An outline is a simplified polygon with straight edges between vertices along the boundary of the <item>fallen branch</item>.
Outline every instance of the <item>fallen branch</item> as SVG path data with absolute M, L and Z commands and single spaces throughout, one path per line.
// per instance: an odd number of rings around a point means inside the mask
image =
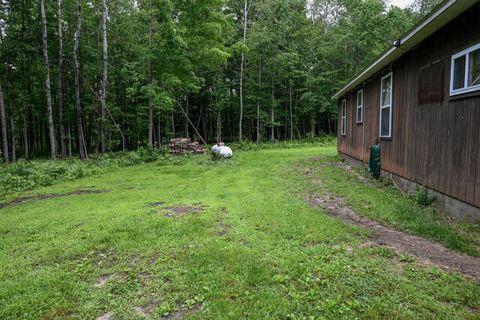
M 202 137 L 198 131 L 196 127 L 192 122 L 183 108 L 179 103 L 178 105 L 185 116 L 187 120 L 193 128 L 198 136 L 199 136 L 200 140 L 202 141 L 205 146 L 206 144 L 206 143 L 204 139 Z
M 406 195 L 401 188 L 399 188 L 395 182 L 394 177 L 393 179 L 393 175 L 394 174 L 390 173 L 390 178 L 395 188 L 399 190 L 403 196 L 404 197 L 406 198 L 407 197 Z

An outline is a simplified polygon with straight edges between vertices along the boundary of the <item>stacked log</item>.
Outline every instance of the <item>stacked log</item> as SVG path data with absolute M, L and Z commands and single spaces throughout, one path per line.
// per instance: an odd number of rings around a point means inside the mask
M 187 138 L 174 138 L 176 139 L 171 139 L 169 145 L 169 150 L 170 154 L 175 155 L 184 155 L 189 153 L 192 154 L 205 154 L 208 150 L 197 142 L 192 142 L 191 139 Z

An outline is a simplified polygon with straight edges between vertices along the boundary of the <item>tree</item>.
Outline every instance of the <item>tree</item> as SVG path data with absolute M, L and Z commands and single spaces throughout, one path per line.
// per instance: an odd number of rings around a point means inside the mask
M 251 3 L 249 0 L 244 0 L 243 19 L 243 46 L 241 55 L 240 78 L 240 104 L 239 127 L 239 140 L 241 141 L 243 137 L 243 130 L 242 132 L 243 124 L 244 100 L 243 90 L 244 90 L 243 80 L 244 80 L 245 53 L 245 49 L 247 37 L 248 15 L 250 9 Z
M 64 89 L 63 66 L 63 60 L 64 56 L 63 49 L 63 35 L 62 4 L 62 0 L 57 0 L 57 26 L 58 48 L 58 109 L 59 113 L 60 135 L 60 140 L 61 154 L 63 158 L 67 157 L 67 152 L 65 138 L 65 128 L 63 115 L 64 113 Z
M 43 39 L 44 66 L 45 70 L 45 91 L 47 106 L 48 125 L 49 133 L 49 138 L 51 154 L 51 157 L 54 161 L 56 158 L 56 149 L 55 132 L 53 119 L 52 102 L 51 94 L 50 75 L 50 70 L 48 50 L 48 46 L 47 33 L 48 33 L 46 16 L 45 11 L 45 0 L 40 0 L 41 18 L 42 19 L 43 33 L 42 39 Z
M 3 158 L 5 163 L 8 163 L 9 161 L 8 141 L 7 130 L 6 117 L 4 99 L 2 87 L 1 82 L 0 83 L 0 125 L 1 129 L 2 147 Z
M 75 69 L 75 96 L 77 116 L 77 129 L 78 147 L 80 158 L 83 160 L 88 159 L 88 153 L 86 148 L 82 117 L 81 95 L 80 88 L 80 66 L 78 58 L 78 52 L 80 39 L 81 27 L 81 0 L 76 0 L 76 30 L 74 36 L 74 44 L 73 57 Z
M 22 1 L 0 1 L 0 72 L 6 93 L 4 106 L 8 151 L 24 158 L 44 157 L 51 154 L 51 125 L 44 109 L 47 93 L 46 71 L 56 73 L 55 85 L 50 87 L 50 99 L 54 98 L 59 106 L 53 108 L 52 118 L 59 127 L 53 139 L 58 138 L 62 156 L 76 154 L 86 160 L 90 151 L 104 152 L 157 146 L 174 136 L 190 137 L 195 140 L 211 142 L 218 140 L 232 141 L 246 139 L 254 141 L 302 138 L 335 132 L 336 104 L 330 97 L 357 72 L 366 66 L 420 17 L 417 8 L 402 9 L 387 5 L 388 0 L 145 0 L 93 1 L 73 0 L 63 1 L 26 0 Z M 56 30 L 56 41 L 43 44 L 44 35 L 49 36 Z M 57 27 L 48 29 L 46 23 L 56 15 Z M 44 9 L 42 23 L 36 23 L 38 8 Z M 56 3 L 56 9 L 49 6 L 44 3 Z
M 105 154 L 106 148 L 105 135 L 106 101 L 107 90 L 108 74 L 108 53 L 107 30 L 107 25 L 108 9 L 106 4 L 106 0 L 102 0 L 102 35 L 103 57 L 103 75 L 101 85 L 101 97 L 100 95 L 101 106 L 101 152 Z

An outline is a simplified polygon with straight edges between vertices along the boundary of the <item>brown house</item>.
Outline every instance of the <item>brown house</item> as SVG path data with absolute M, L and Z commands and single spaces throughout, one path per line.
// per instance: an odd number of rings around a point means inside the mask
M 411 190 L 421 184 L 437 195 L 438 203 L 454 215 L 472 220 L 480 220 L 480 0 L 445 0 L 431 13 L 394 44 L 371 65 L 333 97 L 339 101 L 338 151 L 349 160 L 368 162 L 370 146 L 379 140 L 381 151 L 381 162 L 383 174 L 391 174 L 400 185 Z

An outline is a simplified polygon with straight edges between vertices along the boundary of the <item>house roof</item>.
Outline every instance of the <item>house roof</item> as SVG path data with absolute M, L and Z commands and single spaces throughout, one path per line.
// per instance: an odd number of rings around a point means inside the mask
M 374 75 L 399 58 L 418 44 L 461 14 L 480 0 L 445 0 L 440 4 L 429 14 L 413 27 L 394 44 L 376 59 L 370 66 L 365 69 L 343 88 L 332 97 L 338 99 L 359 85 L 366 80 Z

